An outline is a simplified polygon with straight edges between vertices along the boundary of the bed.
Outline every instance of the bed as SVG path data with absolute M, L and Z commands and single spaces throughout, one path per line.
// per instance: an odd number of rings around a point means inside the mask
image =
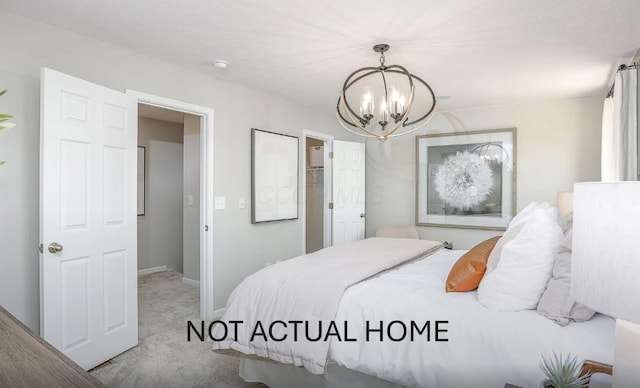
M 247 381 L 260 381 L 272 387 L 358 387 L 414 386 L 427 387 L 503 387 L 506 382 L 524 387 L 537 387 L 543 377 L 538 365 L 542 354 L 550 354 L 554 351 L 609 363 L 613 360 L 614 319 L 598 314 L 589 321 L 562 327 L 532 310 L 513 312 L 498 312 L 487 309 L 478 302 L 476 292 L 446 293 L 444 283 L 451 267 L 465 251 L 432 250 L 417 257 L 408 257 L 388 270 L 383 270 L 351 285 L 342 292 L 335 313 L 335 323 L 347 322 L 350 330 L 348 336 L 352 341 L 332 337 L 325 341 L 301 346 L 327 346 L 326 365 L 321 371 L 290 360 L 275 357 L 267 350 L 251 354 L 241 347 L 233 347 L 231 342 L 216 342 L 213 347 L 219 350 L 230 349 L 240 350 L 246 359 L 241 362 L 240 375 Z M 244 314 L 232 309 L 221 319 L 274 320 L 275 316 L 261 317 L 251 297 L 235 303 L 247 309 Z M 402 337 L 404 332 L 401 324 L 388 325 L 394 321 L 424 329 L 421 334 L 415 329 L 413 342 L 407 332 L 403 340 L 393 341 Z M 367 325 L 371 328 L 384 327 L 384 335 L 381 341 L 377 331 L 369 329 L 370 339 L 366 341 Z M 410 239 L 381 239 L 395 240 L 394 244 L 412 244 Z M 301 345 L 291 340 L 293 348 Z M 440 323 L 438 334 L 435 321 Z M 427 329 L 422 325 L 431 322 Z M 257 355 L 265 358 L 256 360 Z

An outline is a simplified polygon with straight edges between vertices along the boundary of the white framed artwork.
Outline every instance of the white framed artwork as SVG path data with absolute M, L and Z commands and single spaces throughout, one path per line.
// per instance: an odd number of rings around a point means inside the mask
M 251 138 L 252 146 L 252 210 L 251 221 L 255 223 L 298 219 L 298 163 L 299 159 L 298 150 L 299 137 L 271 132 L 253 128 Z

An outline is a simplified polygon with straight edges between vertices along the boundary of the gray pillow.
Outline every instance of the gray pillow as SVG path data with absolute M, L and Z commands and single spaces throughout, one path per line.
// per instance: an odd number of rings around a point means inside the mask
M 569 231 L 573 230 L 572 229 L 573 223 L 573 212 L 568 212 L 570 213 L 566 214 L 560 218 L 560 223 L 564 233 L 567 235 Z
M 537 309 L 538 313 L 562 326 L 568 325 L 570 321 L 581 322 L 589 320 L 595 313 L 595 311 L 575 301 L 570 295 L 571 258 L 572 242 L 572 232 L 570 229 L 561 243 L 556 253 L 552 276 L 538 304 Z

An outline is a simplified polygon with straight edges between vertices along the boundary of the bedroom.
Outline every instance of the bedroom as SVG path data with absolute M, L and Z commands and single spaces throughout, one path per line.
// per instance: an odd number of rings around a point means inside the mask
M 303 27 L 314 22 L 312 8 L 303 20 L 282 1 L 264 5 L 241 3 L 230 18 L 222 10 L 204 16 L 195 10 L 177 12 L 169 3 L 159 6 L 140 3 L 127 15 L 115 7 L 92 8 L 75 2 L 61 4 L 1 1 L 0 44 L 4 53 L 0 68 L 0 89 L 9 91 L 0 100 L 1 112 L 11 114 L 17 127 L 0 133 L 0 159 L 7 162 L 2 167 L 1 208 L 3 253 L 0 284 L 1 304 L 37 333 L 40 319 L 38 265 L 38 247 L 39 118 L 40 68 L 44 66 L 123 92 L 128 88 L 215 109 L 213 191 L 215 197 L 226 197 L 227 209 L 215 212 L 211 229 L 214 236 L 213 307 L 224 308 L 230 293 L 242 279 L 273 261 L 299 256 L 305 234 L 300 220 L 254 226 L 250 221 L 250 206 L 240 209 L 239 198 L 251 198 L 250 128 L 256 128 L 300 136 L 303 129 L 325 133 L 338 140 L 363 141 L 339 128 L 333 110 L 341 84 L 349 73 L 360 66 L 376 64 L 378 56 L 370 50 L 372 45 L 385 40 L 393 45 L 387 56 L 389 62 L 405 64 L 430 83 L 439 95 L 452 95 L 452 99 L 442 101 L 437 114 L 418 134 L 517 127 L 517 209 L 521 209 L 534 200 L 554 203 L 557 191 L 570 191 L 574 182 L 599 180 L 602 102 L 619 64 L 632 62 L 637 46 L 639 9 L 635 2 L 542 2 L 530 13 L 509 2 L 489 2 L 470 10 L 464 2 L 416 2 L 386 24 L 384 12 L 392 12 L 389 3 L 380 12 L 355 1 L 351 6 L 331 2 L 328 18 L 343 27 L 327 36 L 314 29 L 306 33 Z M 380 225 L 415 225 L 415 136 L 409 135 L 384 142 L 366 141 L 366 234 L 371 237 Z M 417 227 L 422 239 L 454 242 L 456 249 L 467 249 L 498 233 L 494 231 L 435 227 Z M 173 54 L 166 44 L 172 40 L 165 23 L 153 24 L 174 17 L 210 26 L 211 31 L 193 36 Z M 283 34 L 276 20 L 284 14 L 295 33 Z M 220 57 L 230 61 L 226 74 L 209 64 Z M 422 62 L 411 57 L 416 50 L 422 58 L 442 58 L 443 63 Z M 208 40 L 221 43 L 211 51 L 196 44 Z M 321 88 L 325 71 L 334 74 L 330 85 Z M 428 36 L 422 40 L 411 39 L 417 33 Z M 295 42 L 298 51 L 283 50 Z M 182 58 L 200 58 L 184 64 Z M 354 16 L 365 11 L 366 19 Z M 234 24 L 244 27 L 235 33 Z M 140 14 L 149 11 L 149 20 Z

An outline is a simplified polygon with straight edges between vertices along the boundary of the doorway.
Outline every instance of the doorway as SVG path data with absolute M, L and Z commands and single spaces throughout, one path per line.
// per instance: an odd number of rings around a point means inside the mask
M 200 181 L 200 139 L 201 117 L 173 110 L 142 104 L 138 104 L 138 111 L 138 239 L 138 274 L 143 275 L 168 270 L 172 270 L 181 275 L 182 283 L 200 287 L 199 261 L 200 257 L 200 236 L 198 232 L 200 208 Z
M 333 137 L 313 131 L 303 130 L 302 152 L 304 164 L 303 187 L 304 208 L 303 213 L 303 240 L 302 253 L 310 253 L 332 245 L 332 215 L 331 211 L 332 177 Z
M 199 127 L 199 134 L 192 129 L 185 130 L 184 145 L 183 167 L 198 165 L 199 169 L 198 174 L 189 175 L 191 180 L 184 188 L 182 193 L 184 216 L 197 219 L 197 226 L 193 227 L 194 221 L 189 221 L 188 226 L 191 230 L 184 231 L 188 236 L 182 240 L 191 250 L 197 242 L 199 259 L 196 265 L 187 264 L 182 281 L 185 283 L 199 286 L 200 304 L 200 317 L 205 320 L 211 320 L 221 315 L 224 309 L 214 310 L 213 271 L 213 171 L 213 109 L 127 89 L 126 94 L 132 96 L 139 104 L 151 107 L 161 108 L 184 115 L 186 127 L 194 128 L 188 121 L 196 120 L 195 127 Z M 193 152 L 187 151 L 187 147 L 192 151 L 194 146 L 198 151 L 198 157 L 194 157 Z M 193 188 L 197 184 L 198 188 Z
M 324 221 L 323 217 L 324 203 L 324 141 L 307 137 L 305 138 L 306 148 L 306 175 L 305 198 L 306 208 L 305 212 L 306 220 L 306 242 L 305 253 L 311 253 L 324 248 Z

